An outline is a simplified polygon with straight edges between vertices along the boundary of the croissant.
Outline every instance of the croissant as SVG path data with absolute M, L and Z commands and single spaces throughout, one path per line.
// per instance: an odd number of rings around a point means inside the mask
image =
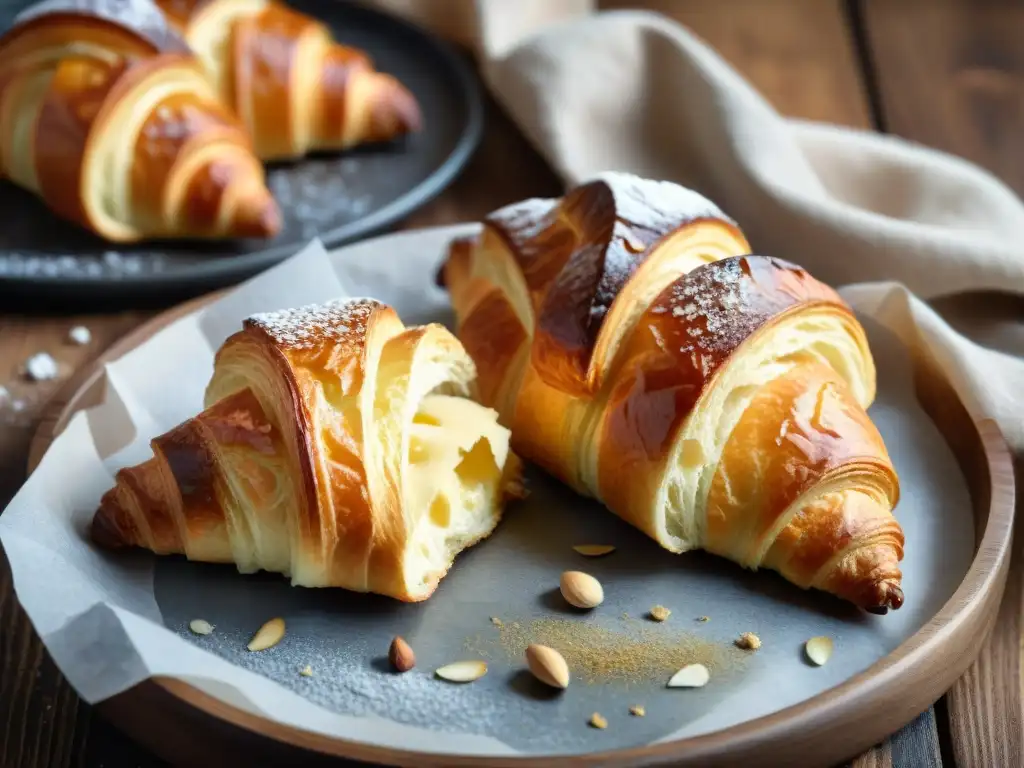
M 160 554 L 182 553 L 192 560 L 235 564 L 243 574 L 261 569 L 289 575 L 293 584 L 311 587 L 336 586 L 415 602 L 429 597 L 459 552 L 489 535 L 498 523 L 504 499 L 520 494 L 520 462 L 509 449 L 509 431 L 497 423 L 497 414 L 469 399 L 475 385 L 475 366 L 455 337 L 439 325 L 406 328 L 392 308 L 367 299 L 254 316 L 218 350 L 203 412 L 152 441 L 153 459 L 118 472 L 115 486 L 104 495 L 90 527 L 93 540 L 106 547 L 142 546 Z
M 740 229 L 707 200 L 679 186 L 611 173 L 572 190 L 561 200 L 528 200 L 491 214 L 478 237 L 453 243 L 442 273 L 457 314 L 458 334 L 479 368 L 482 401 L 497 409 L 518 454 L 605 506 L 673 552 L 701 548 L 751 568 L 771 568 L 801 587 L 822 589 L 877 613 L 900 607 L 903 534 L 891 511 L 898 501 L 898 480 L 881 437 L 865 411 L 875 396 L 875 368 L 863 329 L 838 295 L 798 267 L 775 258 L 753 255 Z
M 225 103 L 239 115 L 254 139 L 257 153 L 265 160 L 296 158 L 314 150 L 346 149 L 358 144 L 391 140 L 421 127 L 421 115 L 417 101 L 409 91 L 392 76 L 376 71 L 364 51 L 336 43 L 325 25 L 274 0 L 156 0 L 172 25 L 179 30 L 204 64 Z
M 128 2 L 117 8 L 123 18 L 115 20 L 101 2 L 81 2 L 28 14 L 0 39 L 0 174 L 40 197 L 53 211 L 111 241 L 128 242 L 149 238 L 267 237 L 280 230 L 280 213 L 264 182 L 264 171 L 241 124 L 222 104 L 195 57 L 167 29 L 161 29 L 159 12 L 147 16 L 145 3 Z

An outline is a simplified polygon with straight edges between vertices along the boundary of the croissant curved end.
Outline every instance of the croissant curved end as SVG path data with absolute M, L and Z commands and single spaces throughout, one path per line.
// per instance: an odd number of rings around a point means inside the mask
M 89 536 L 96 545 L 106 549 L 120 549 L 131 545 L 117 521 L 120 516 L 121 508 L 115 499 L 116 489 L 112 489 L 104 495 L 89 527 Z
M 388 141 L 406 134 L 419 131 L 422 126 L 422 114 L 417 100 L 408 89 L 391 76 L 378 73 L 371 74 L 377 81 L 376 93 L 372 107 L 368 138 L 372 141 Z
M 884 580 L 873 585 L 874 603 L 866 606 L 864 610 L 877 615 L 885 615 L 889 609 L 898 610 L 904 603 L 904 593 L 898 584 L 890 580 Z
M 243 237 L 263 238 L 272 237 L 280 231 L 282 224 L 282 218 L 280 210 L 273 198 L 268 195 L 259 195 L 246 198 L 240 201 L 233 214 L 233 221 L 228 231 Z

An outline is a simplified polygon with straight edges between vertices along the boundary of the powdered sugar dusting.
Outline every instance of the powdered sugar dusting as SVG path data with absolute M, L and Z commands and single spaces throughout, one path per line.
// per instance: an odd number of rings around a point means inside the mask
M 340 299 L 320 304 L 255 314 L 246 320 L 246 326 L 259 328 L 269 335 L 277 344 L 295 349 L 308 349 L 327 341 L 360 340 L 365 333 L 367 324 L 373 312 L 384 307 L 379 301 L 360 299 Z
M 702 266 L 674 283 L 666 292 L 663 301 L 670 309 L 672 316 L 685 320 L 689 349 L 709 351 L 731 350 L 749 333 L 749 329 L 741 318 L 743 265 L 745 257 L 728 259 Z M 689 351 L 685 346 L 681 351 Z

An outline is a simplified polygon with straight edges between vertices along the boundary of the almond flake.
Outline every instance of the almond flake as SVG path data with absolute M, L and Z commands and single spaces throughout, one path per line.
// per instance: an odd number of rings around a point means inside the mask
M 485 662 L 474 660 L 466 660 L 453 663 L 437 669 L 435 673 L 437 676 L 448 681 L 453 682 L 465 683 L 474 681 L 484 676 L 487 671 L 487 666 Z
M 266 650 L 278 644 L 285 635 L 285 621 L 281 618 L 274 618 L 264 624 L 256 633 L 250 641 L 247 647 L 249 651 L 254 652 Z
M 578 553 L 586 557 L 600 557 L 611 553 L 615 551 L 616 547 L 609 545 L 577 545 L 572 547 Z
M 644 717 L 646 713 L 644 706 L 640 705 L 635 705 L 630 707 L 629 711 L 631 715 L 638 717 Z
M 307 665 L 298 673 L 302 676 L 307 677 L 312 677 L 313 673 L 312 669 L 310 665 Z
M 710 678 L 710 674 L 707 668 L 702 664 L 692 664 L 684 667 L 674 674 L 667 684 L 667 687 L 699 688 L 707 684 Z
M 824 665 L 829 659 L 833 651 L 833 641 L 828 636 L 818 636 L 808 640 L 805 645 L 805 652 L 809 660 L 818 666 Z
M 207 621 L 202 619 L 193 619 L 189 624 L 190 631 L 197 635 L 208 635 L 212 633 L 215 627 Z
M 591 726 L 597 729 L 606 729 L 608 724 L 607 720 L 601 715 L 596 712 L 591 715 L 589 722 Z

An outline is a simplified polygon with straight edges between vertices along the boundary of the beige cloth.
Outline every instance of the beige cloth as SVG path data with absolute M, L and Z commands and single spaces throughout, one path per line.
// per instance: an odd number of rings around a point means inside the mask
M 910 344 L 922 343 L 943 364 L 974 415 L 995 416 L 1014 448 L 1024 451 L 1024 204 L 992 175 L 963 160 L 888 136 L 782 118 L 735 70 L 686 29 L 658 15 L 638 12 L 591 13 L 590 0 L 375 0 L 474 47 L 489 88 L 568 185 L 609 169 L 680 182 L 707 195 L 737 220 L 758 252 L 787 258 L 876 307 Z

